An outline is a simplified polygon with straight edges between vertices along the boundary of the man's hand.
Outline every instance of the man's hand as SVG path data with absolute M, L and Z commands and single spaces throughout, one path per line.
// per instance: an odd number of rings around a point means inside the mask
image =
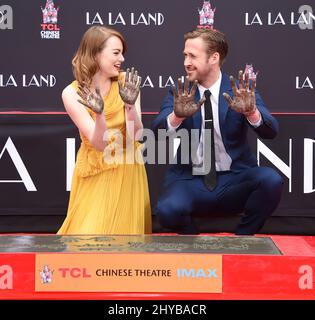
M 191 89 L 189 93 L 189 82 L 186 76 L 184 86 L 184 91 L 183 88 L 181 79 L 178 79 L 178 92 L 173 84 L 172 88 L 174 99 L 174 112 L 177 118 L 186 118 L 191 116 L 198 111 L 205 100 L 204 96 L 199 102 L 195 102 L 195 93 L 197 89 L 197 84 L 199 83 L 195 80 Z
M 130 105 L 134 105 L 137 99 L 138 95 L 140 91 L 141 78 L 142 77 L 138 76 L 138 72 L 134 70 L 133 66 L 130 73 L 130 71 L 129 67 L 126 71 L 125 81 L 124 85 L 119 81 L 118 80 L 119 88 L 119 92 L 122 99 L 126 104 Z
M 243 78 L 243 73 L 242 69 L 239 73 L 239 88 L 237 88 L 234 78 L 230 76 L 231 85 L 234 95 L 233 100 L 227 93 L 223 93 L 223 95 L 226 100 L 231 108 L 237 112 L 244 114 L 247 118 L 253 116 L 257 111 L 255 95 L 256 79 L 253 78 L 251 88 L 249 88 L 249 77 L 248 73 L 245 73 L 245 85 Z
M 104 101 L 100 93 L 100 92 L 99 88 L 96 88 L 95 93 L 92 93 L 87 87 L 83 87 L 79 86 L 78 89 L 77 93 L 81 98 L 83 100 L 78 99 L 78 102 L 94 111 L 95 113 L 100 114 L 103 112 L 104 106 Z

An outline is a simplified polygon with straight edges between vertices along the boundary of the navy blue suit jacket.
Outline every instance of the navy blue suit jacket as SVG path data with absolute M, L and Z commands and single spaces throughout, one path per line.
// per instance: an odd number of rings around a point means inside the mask
M 251 151 L 247 139 L 247 131 L 250 125 L 244 115 L 236 112 L 230 108 L 223 96 L 223 92 L 227 92 L 233 98 L 233 93 L 228 75 L 222 73 L 222 78 L 219 96 L 219 122 L 223 143 L 227 152 L 232 159 L 231 170 L 236 172 L 248 168 L 257 166 L 257 160 Z M 256 104 L 261 114 L 263 123 L 257 128 L 252 127 L 259 137 L 266 139 L 272 139 L 278 134 L 278 122 L 269 112 L 259 94 L 255 91 L 256 100 Z M 170 89 L 164 101 L 159 114 L 154 120 L 152 124 L 152 129 L 157 137 L 158 129 L 167 129 L 167 118 L 173 110 L 173 91 Z M 190 179 L 193 177 L 191 163 L 187 165 L 180 164 L 179 159 L 177 164 L 171 166 L 166 175 L 165 182 L 167 184 L 179 179 Z M 201 109 L 192 116 L 184 120 L 177 130 L 184 128 L 190 132 L 191 129 L 197 129 L 201 130 Z M 197 90 L 195 97 L 196 102 L 200 100 L 199 90 Z M 180 147 L 176 153 L 180 155 Z

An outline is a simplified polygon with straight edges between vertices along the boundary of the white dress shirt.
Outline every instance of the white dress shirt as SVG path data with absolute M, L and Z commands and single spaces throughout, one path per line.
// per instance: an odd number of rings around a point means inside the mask
M 205 88 L 199 84 L 198 85 L 199 92 L 201 97 L 203 96 L 205 91 L 208 90 L 212 93 L 210 97 L 212 106 L 213 115 L 214 135 L 215 153 L 216 171 L 228 171 L 231 167 L 232 159 L 226 151 L 225 147 L 223 143 L 219 122 L 219 96 L 222 77 L 221 71 L 218 80 L 209 88 Z M 202 165 L 203 161 L 204 141 L 205 120 L 205 116 L 204 103 L 201 107 L 201 116 L 202 120 L 200 140 L 197 151 L 197 157 L 196 161 L 198 166 Z M 174 131 L 180 126 L 173 127 L 170 123 L 169 116 L 167 119 L 168 131 Z M 256 123 L 249 123 L 255 127 L 258 127 L 262 122 L 262 118 Z

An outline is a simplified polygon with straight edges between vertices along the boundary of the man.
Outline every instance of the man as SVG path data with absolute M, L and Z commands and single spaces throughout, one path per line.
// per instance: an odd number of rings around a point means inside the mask
M 247 140 L 247 131 L 249 127 L 256 132 L 259 137 L 266 139 L 271 139 L 275 137 L 278 131 L 278 123 L 265 106 L 260 96 L 255 90 L 256 81 L 249 82 L 248 74 L 239 73 L 239 88 L 236 84 L 234 78 L 221 73 L 221 67 L 226 57 L 228 50 L 228 45 L 223 34 L 217 30 L 209 29 L 197 29 L 185 35 L 184 64 L 187 75 L 184 88 L 179 78 L 178 91 L 174 86 L 169 92 L 163 103 L 159 114 L 153 122 L 152 127 L 156 134 L 159 129 L 167 129 L 169 133 L 176 132 L 182 129 L 188 130 L 190 138 L 194 129 L 200 129 L 200 134 L 195 159 L 190 159 L 189 164 L 184 164 L 179 161 L 171 166 L 166 175 L 164 182 L 164 189 L 157 203 L 156 212 L 162 226 L 182 234 L 198 234 L 198 228 L 193 224 L 192 215 L 206 215 L 211 217 L 211 213 L 244 213 L 237 228 L 235 233 L 239 235 L 252 235 L 258 232 L 266 220 L 276 208 L 280 200 L 283 182 L 278 173 L 269 167 L 258 167 L 257 160 L 251 152 Z M 198 167 L 206 168 L 205 162 L 212 161 L 211 170 L 204 170 L 204 175 L 198 174 Z M 192 87 L 188 85 L 188 81 L 194 82 Z M 206 134 L 209 130 L 211 138 Z M 209 107 L 212 112 L 209 117 Z M 209 147 L 213 140 L 213 147 Z M 179 148 L 177 155 L 181 154 Z

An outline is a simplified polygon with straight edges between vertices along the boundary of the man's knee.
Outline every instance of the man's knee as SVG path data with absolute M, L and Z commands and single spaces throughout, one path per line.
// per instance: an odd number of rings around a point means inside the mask
M 175 228 L 181 225 L 183 221 L 184 216 L 190 215 L 189 214 L 189 206 L 184 204 L 183 202 L 170 199 L 162 199 L 164 200 L 159 200 L 156 207 L 155 212 L 159 219 L 161 225 L 168 228 Z
M 279 195 L 280 195 L 283 187 L 283 183 L 284 183 L 283 179 L 279 174 L 278 172 L 271 168 L 263 168 L 263 169 L 258 177 L 259 182 L 262 187 L 268 194 Z

